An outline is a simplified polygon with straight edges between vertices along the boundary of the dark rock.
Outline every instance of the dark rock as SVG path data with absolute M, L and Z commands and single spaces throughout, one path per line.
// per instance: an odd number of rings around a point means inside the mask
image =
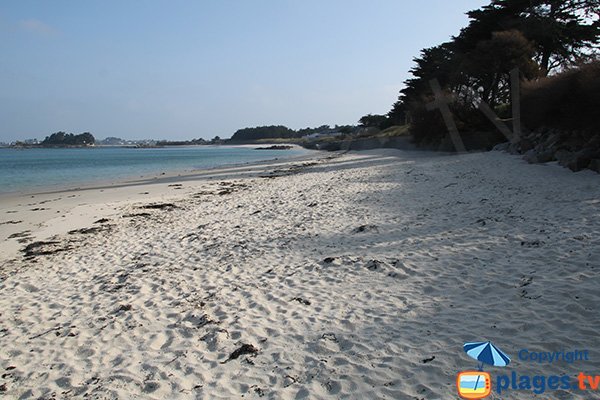
M 528 163 L 546 163 L 554 160 L 554 153 L 552 150 L 544 149 L 540 151 L 533 149 L 525 153 L 523 157 Z
M 523 155 L 523 159 L 529 163 L 537 163 L 537 153 L 535 149 L 532 149 L 528 151 Z
M 562 149 L 564 150 L 559 150 L 555 153 L 555 157 L 556 159 L 559 163 L 559 165 L 566 167 L 569 163 L 573 162 L 575 157 L 575 153 Z
M 567 162 L 566 165 L 568 168 L 575 172 L 580 171 L 588 167 L 593 159 L 597 156 L 597 152 L 590 149 L 584 149 L 574 154 L 572 159 Z
M 513 155 L 520 154 L 519 148 L 519 143 L 511 143 L 508 148 L 508 152 Z
M 530 150 L 534 148 L 535 144 L 533 141 L 527 138 L 524 138 L 518 143 L 520 152 L 523 153 L 525 153 Z
M 265 147 L 260 147 L 254 149 L 256 150 L 288 150 L 293 148 L 293 146 L 285 145 L 271 145 L 273 146 Z
M 598 173 L 600 173 L 600 159 L 593 159 L 590 163 L 588 167 L 590 169 Z
M 501 143 L 493 147 L 495 148 L 491 149 L 494 151 L 509 151 L 511 143 L 509 142 L 504 142 L 506 143 Z

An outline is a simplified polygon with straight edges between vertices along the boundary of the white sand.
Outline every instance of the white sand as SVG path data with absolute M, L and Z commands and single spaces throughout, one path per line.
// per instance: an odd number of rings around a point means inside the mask
M 491 340 L 514 359 L 508 369 L 488 368 L 491 373 L 575 374 L 581 371 L 599 374 L 600 176 L 589 171 L 574 174 L 557 166 L 526 165 L 521 159 L 497 152 L 456 156 L 379 150 L 319 159 L 310 165 L 300 162 L 211 173 L 169 182 L 2 199 L 0 210 L 0 367 L 4 398 L 191 399 L 267 398 L 272 399 L 454 399 L 456 373 L 477 366 L 462 350 L 463 342 Z M 589 348 L 592 361 L 584 364 L 542 366 L 518 360 L 517 351 L 523 348 L 539 351 Z M 19 250 L 36 239 L 55 242 L 35 249 L 39 251 L 64 250 L 26 258 Z M 591 393 L 556 391 L 537 398 L 588 399 Z M 259 351 L 225 362 L 243 344 L 250 344 Z M 512 391 L 492 399 L 534 399 L 532 393 Z M 171 202 L 175 209 L 140 209 L 142 205 Z M 105 227 L 96 232 L 67 234 L 71 229 Z M 7 236 L 29 230 L 24 244 Z M 259 177 L 276 169 L 275 178 Z M 126 217 L 143 212 L 151 216 Z

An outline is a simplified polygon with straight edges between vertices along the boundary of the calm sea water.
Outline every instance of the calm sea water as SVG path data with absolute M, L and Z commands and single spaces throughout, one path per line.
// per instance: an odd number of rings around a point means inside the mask
M 200 146 L 196 147 L 177 147 L 138 149 L 113 147 L 58 149 L 18 149 L 0 148 L 0 193 L 19 192 L 30 192 L 42 189 L 57 189 L 104 182 L 111 182 L 144 176 L 195 169 L 202 169 L 231 164 L 236 164 L 303 155 L 310 151 L 302 149 L 284 150 L 256 150 L 250 147 L 220 146 Z

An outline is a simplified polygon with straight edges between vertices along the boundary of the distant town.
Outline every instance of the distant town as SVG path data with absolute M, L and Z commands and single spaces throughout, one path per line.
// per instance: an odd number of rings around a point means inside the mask
M 165 140 L 143 139 L 135 140 L 116 137 L 108 137 L 104 139 L 98 140 L 89 132 L 78 134 L 68 133 L 60 131 L 47 136 L 42 140 L 36 138 L 16 141 L 8 143 L 0 142 L 0 147 L 24 148 L 35 147 L 100 147 L 104 146 L 127 147 L 157 147 L 187 145 L 209 145 L 230 144 L 263 143 L 267 141 L 297 143 L 327 139 L 334 139 L 349 136 L 353 137 L 379 133 L 381 128 L 372 123 L 370 115 L 362 118 L 359 125 L 330 126 L 324 125 L 314 128 L 309 128 L 294 130 L 282 125 L 273 125 L 239 129 L 228 139 L 223 139 L 217 136 L 211 139 L 200 138 L 196 139 L 175 141 L 171 140 Z

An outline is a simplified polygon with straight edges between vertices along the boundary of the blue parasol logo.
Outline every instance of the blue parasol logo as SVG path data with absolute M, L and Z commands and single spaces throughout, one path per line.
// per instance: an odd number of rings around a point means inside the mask
M 465 343 L 463 347 L 464 351 L 471 357 L 480 362 L 478 369 L 482 372 L 484 364 L 501 367 L 507 366 L 510 362 L 510 358 L 503 352 L 489 341 L 485 342 L 479 342 Z

